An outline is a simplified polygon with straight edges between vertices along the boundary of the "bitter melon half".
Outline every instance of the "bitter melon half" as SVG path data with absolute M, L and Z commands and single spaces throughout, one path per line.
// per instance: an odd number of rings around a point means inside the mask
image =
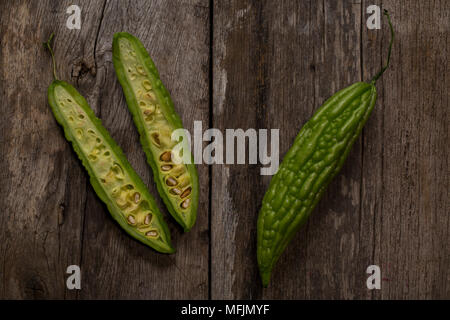
M 159 193 L 170 213 L 179 224 L 183 227 L 185 231 L 189 231 L 195 223 L 197 211 L 199 189 L 197 171 L 188 148 L 183 149 L 185 159 L 189 159 L 188 163 L 174 161 L 176 154 L 174 149 L 179 141 L 175 141 L 171 138 L 174 130 L 183 128 L 182 122 L 175 110 L 169 93 L 161 82 L 158 72 L 151 58 L 141 42 L 137 38 L 126 32 L 115 33 L 113 40 L 113 60 L 116 73 L 125 95 L 128 107 L 133 116 L 134 123 L 138 129 L 142 146 L 153 172 L 155 182 Z M 187 142 L 186 137 L 182 131 L 180 131 L 182 139 Z
M 336 93 L 324 103 L 303 127 L 297 136 L 291 148 L 285 156 L 264 197 L 257 224 L 257 256 L 260 273 L 264 287 L 268 285 L 272 270 L 279 257 L 295 234 L 298 229 L 302 226 L 320 199 L 329 183 L 341 168 L 353 144 L 358 137 L 374 106 L 377 95 L 375 85 L 376 81 L 388 67 L 389 63 L 394 34 L 388 13 L 385 11 L 391 31 L 391 40 L 386 64 L 370 83 L 358 82 Z

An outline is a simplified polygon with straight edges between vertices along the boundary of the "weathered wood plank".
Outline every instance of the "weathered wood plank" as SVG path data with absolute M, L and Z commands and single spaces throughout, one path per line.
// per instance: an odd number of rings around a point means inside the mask
M 361 156 L 362 149 L 359 139 L 353 147 L 342 170 L 330 184 L 327 191 L 315 210 L 312 214 L 304 231 L 306 235 L 306 270 L 307 268 L 306 298 L 332 299 L 361 297 L 360 290 L 367 291 L 365 287 L 365 281 L 357 281 L 365 276 L 365 267 L 361 268 L 360 263 L 354 263 L 360 259 L 360 255 L 365 253 L 359 250 L 360 246 L 365 240 L 359 233 L 360 206 Z M 318 28 L 316 32 L 321 35 L 321 40 L 315 54 L 315 96 L 313 105 L 315 110 L 329 97 L 339 90 L 361 80 L 360 42 L 361 26 L 361 8 L 359 3 L 340 1 L 324 1 L 322 6 L 316 7 L 315 16 L 321 18 L 314 23 Z
M 197 223 L 191 232 L 184 234 L 169 214 L 159 197 L 148 165 L 138 139 L 138 135 L 127 108 L 121 88 L 116 78 L 112 64 L 111 49 L 113 33 L 126 30 L 140 38 L 157 65 L 163 82 L 171 93 L 176 108 L 188 129 L 192 132 L 194 120 L 202 121 L 205 125 L 209 122 L 208 88 L 209 10 L 208 1 L 196 1 L 180 2 L 175 6 L 166 1 L 108 1 L 104 9 L 102 22 L 99 31 L 95 54 L 97 61 L 98 108 L 104 123 L 114 138 L 123 148 L 130 162 L 155 196 L 170 228 L 177 253 L 171 256 L 159 254 L 128 237 L 112 220 L 107 212 L 93 195 L 88 198 L 82 255 L 82 265 L 86 287 L 81 293 L 81 298 L 125 298 L 154 299 L 179 299 L 183 298 L 204 299 L 208 297 L 208 252 L 209 248 L 208 233 L 208 167 L 199 165 L 201 192 Z
M 363 175 L 363 212 L 370 212 L 375 222 L 374 263 L 380 265 L 384 279 L 381 290 L 373 293 L 374 298 L 393 299 L 448 299 L 450 295 L 449 204 L 448 164 L 449 158 L 448 133 L 449 113 L 449 60 L 450 8 L 447 1 L 383 1 L 383 7 L 390 11 L 395 24 L 396 38 L 391 67 L 377 83 L 379 98 L 374 114 L 365 131 L 365 143 Z M 365 67 L 373 66 L 364 70 L 367 79 L 379 68 L 387 53 L 388 34 L 370 30 L 364 54 Z M 387 29 L 387 23 L 383 22 L 383 27 Z
M 1 195 L 2 213 L 1 217 L 0 294 L 1 298 L 76 298 L 76 292 L 66 290 L 66 267 L 73 264 L 80 265 L 81 241 L 84 208 L 86 204 L 86 177 L 80 164 L 53 117 L 47 102 L 47 88 L 52 80 L 51 64 L 49 56 L 42 47 L 42 42 L 46 40 L 52 31 L 56 31 L 57 43 L 55 47 L 60 77 L 70 80 L 72 64 L 70 57 L 83 56 L 83 47 L 86 51 L 86 59 L 92 59 L 94 40 L 95 29 L 101 7 L 99 3 L 85 2 L 85 27 L 77 33 L 65 28 L 65 11 L 69 4 L 59 1 L 1 1 L 0 9 L 2 27 L 0 72 L 2 117 L 1 126 Z M 84 46 L 73 45 L 83 40 Z
M 249 128 L 268 127 L 265 122 L 268 108 L 266 99 L 261 93 L 260 86 L 266 86 L 267 72 L 263 69 L 266 65 L 263 56 L 267 50 L 261 40 L 266 34 L 266 26 L 262 24 L 264 2 L 240 1 L 232 1 L 228 2 L 214 1 L 213 70 L 213 126 L 224 132 L 228 128 L 241 128 L 245 130 Z M 255 233 L 256 209 L 262 198 L 262 186 L 258 167 L 254 165 L 215 165 L 212 170 L 211 246 L 211 298 L 216 299 L 227 299 L 257 297 L 259 295 L 255 251 Z
M 215 99 L 213 113 L 215 128 L 280 128 L 280 151 L 281 157 L 287 151 L 300 128 L 323 101 L 337 90 L 360 79 L 359 40 L 360 7 L 351 4 L 328 2 L 324 5 L 311 2 L 284 1 L 279 3 L 263 2 L 258 4 L 238 2 L 226 6 L 216 3 L 214 50 L 214 79 L 227 79 L 226 87 L 222 82 L 214 93 Z M 212 225 L 213 238 L 212 247 L 212 297 L 239 298 L 295 298 L 344 296 L 355 280 L 345 275 L 351 274 L 353 262 L 352 257 L 356 249 L 358 214 L 349 216 L 348 211 L 359 211 L 359 192 L 360 170 L 352 170 L 348 165 L 334 184 L 341 187 L 332 189 L 327 195 L 307 227 L 302 230 L 281 258 L 274 272 L 271 287 L 263 291 L 258 277 L 255 255 L 255 224 L 262 196 L 267 188 L 270 178 L 259 176 L 259 169 L 247 165 L 213 169 L 213 199 L 218 186 L 217 198 L 220 202 L 213 200 Z M 357 147 L 348 160 L 360 164 L 360 151 Z M 338 259 L 348 253 L 347 260 Z M 342 69 L 351 71 L 342 74 Z

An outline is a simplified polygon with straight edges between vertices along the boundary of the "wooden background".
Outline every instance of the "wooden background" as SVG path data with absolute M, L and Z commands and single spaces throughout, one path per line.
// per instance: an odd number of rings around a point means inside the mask
M 1 0 L 0 5 L 0 101 L 1 109 L 0 132 L 0 207 L 0 298 L 6 299 L 118 299 L 397 299 L 450 299 L 449 136 L 449 82 L 450 5 L 447 0 L 357 1 L 254 1 L 244 0 L 222 1 L 197 0 L 187 1 L 23 1 Z M 337 176 L 305 227 L 300 231 L 276 265 L 269 289 L 261 289 L 255 254 L 256 221 L 260 203 L 271 177 L 259 176 L 260 165 L 198 165 L 201 189 L 197 226 L 185 235 L 158 201 L 167 218 L 177 250 L 176 255 L 161 255 L 130 238 L 118 227 L 92 189 L 84 171 L 52 116 L 45 93 L 52 79 L 49 57 L 40 44 L 54 31 L 56 56 L 60 77 L 77 86 L 155 196 L 156 190 L 111 61 L 112 35 L 117 31 L 128 31 L 139 37 L 151 54 L 187 128 L 192 131 L 194 120 L 202 121 L 204 128 L 280 128 L 280 156 L 284 155 L 301 127 L 328 96 L 356 81 L 367 80 L 379 70 L 386 57 L 389 35 L 385 18 L 382 30 L 366 29 L 366 7 L 375 3 L 390 11 L 396 34 L 391 67 L 377 83 L 379 98 L 360 140 L 356 143 L 341 173 Z M 82 290 L 66 290 L 66 267 L 73 264 L 82 266 Z M 373 263 L 382 267 L 382 290 L 368 290 L 366 268 Z M 82 30 L 66 29 L 67 7 L 77 3 L 82 9 Z

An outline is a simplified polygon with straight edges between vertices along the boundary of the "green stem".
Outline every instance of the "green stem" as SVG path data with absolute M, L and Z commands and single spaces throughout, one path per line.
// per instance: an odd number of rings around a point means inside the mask
M 387 61 L 386 65 L 374 76 L 371 82 L 374 83 L 377 81 L 389 66 L 391 53 L 392 49 L 392 45 L 394 41 L 394 32 L 393 28 L 388 11 L 386 10 L 384 10 L 384 15 L 386 15 L 388 20 L 389 25 L 391 34 L 391 38 L 389 46 Z
M 58 80 L 58 78 L 56 72 L 56 64 L 54 56 L 54 53 L 51 44 L 51 42 L 54 36 L 54 33 L 52 33 L 49 38 L 48 41 L 43 43 L 44 47 L 49 50 L 49 51 L 51 55 L 53 66 L 53 74 L 54 80 Z

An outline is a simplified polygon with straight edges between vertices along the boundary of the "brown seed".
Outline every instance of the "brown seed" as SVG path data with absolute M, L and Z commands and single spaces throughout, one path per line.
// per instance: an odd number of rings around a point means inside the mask
M 179 195 L 183 192 L 179 189 L 177 188 L 172 188 L 170 191 L 170 192 L 175 195 Z
M 169 186 L 176 186 L 178 182 L 177 181 L 177 180 L 172 177 L 168 177 L 166 180 L 166 184 Z
M 183 193 L 182 193 L 180 197 L 183 198 L 188 197 L 186 196 L 190 195 L 191 191 L 191 187 L 190 187 L 186 189 L 185 189 Z
M 190 199 L 187 199 L 181 203 L 181 208 L 186 209 L 189 207 L 190 203 Z
M 149 109 L 146 110 L 142 113 L 145 113 L 143 114 L 147 116 L 151 114 L 152 113 L 151 110 L 147 110 Z
M 152 216 L 153 215 L 149 214 L 145 217 L 144 222 L 144 224 L 147 225 L 149 225 L 151 221 L 152 217 Z
M 158 236 L 158 232 L 155 230 L 151 230 L 149 231 L 144 235 L 151 237 L 156 237 Z
M 136 222 L 135 218 L 131 215 L 129 215 L 127 219 L 128 223 L 134 225 Z
M 166 162 L 170 162 L 171 160 L 171 151 L 168 151 L 164 152 L 162 155 L 161 153 L 160 160 Z
M 163 165 L 162 167 L 161 165 L 161 170 L 164 171 L 168 171 L 172 169 L 172 166 L 170 165 Z
M 140 195 L 137 191 L 135 194 L 134 192 L 134 202 L 137 203 L 138 203 L 140 199 Z

